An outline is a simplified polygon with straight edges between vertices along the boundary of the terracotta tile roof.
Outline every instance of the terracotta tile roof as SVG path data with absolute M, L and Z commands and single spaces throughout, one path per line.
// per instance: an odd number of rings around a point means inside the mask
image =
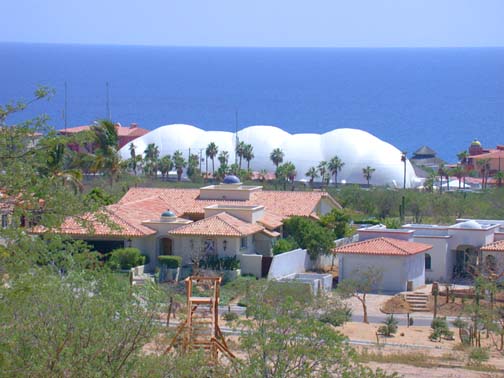
M 281 225 L 281 221 L 291 216 L 311 216 L 321 199 L 325 198 L 339 206 L 326 192 L 293 192 L 271 191 L 260 191 L 251 194 L 251 199 L 247 201 L 213 200 L 199 200 L 199 189 L 132 188 L 120 199 L 118 203 L 105 208 L 112 221 L 124 226 L 124 236 L 131 236 L 135 235 L 144 236 L 155 232 L 151 229 L 142 225 L 142 221 L 157 219 L 163 211 L 170 209 L 179 217 L 197 216 L 204 217 L 204 207 L 215 204 L 230 205 L 263 205 L 265 209 L 264 225 L 268 228 L 275 228 Z M 77 220 L 66 220 L 61 231 L 73 235 L 81 235 L 90 234 L 89 229 L 81 226 Z M 108 229 L 88 214 L 90 221 L 97 222 L 94 235 L 121 235 L 121 232 Z M 118 217 L 117 223 L 113 217 Z
M 275 214 L 271 212 L 265 211 L 263 217 L 257 222 L 263 225 L 267 228 L 271 230 L 273 230 L 283 225 L 283 221 L 282 217 Z
M 427 244 L 389 238 L 382 237 L 349 244 L 332 249 L 332 253 L 353 254 L 378 255 L 403 256 L 407 256 L 416 254 L 430 250 L 432 246 Z
M 499 240 L 484 246 L 480 248 L 482 250 L 480 251 L 497 252 L 504 252 L 504 240 Z
M 130 136 L 137 136 L 135 137 L 141 136 L 147 134 L 149 130 L 137 127 L 125 127 L 116 125 L 117 132 L 119 137 Z M 84 125 L 82 126 L 78 126 L 59 130 L 58 132 L 62 134 L 72 134 L 90 130 L 92 126 L 88 125 Z
M 253 234 L 262 231 L 264 228 L 256 224 L 244 222 L 224 212 L 178 228 L 167 233 L 174 235 L 187 235 L 210 236 L 232 236 L 241 237 Z

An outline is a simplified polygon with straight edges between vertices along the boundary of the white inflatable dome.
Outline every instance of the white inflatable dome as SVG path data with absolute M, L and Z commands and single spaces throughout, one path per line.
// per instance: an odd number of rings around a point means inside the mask
M 338 182 L 355 183 L 366 183 L 362 170 L 368 166 L 375 169 L 369 182 L 373 185 L 387 185 L 401 188 L 403 184 L 404 165 L 401 159 L 401 151 L 392 145 L 383 141 L 369 133 L 361 130 L 344 128 L 335 130 L 322 134 L 292 134 L 273 126 L 251 126 L 238 131 L 238 140 L 253 145 L 255 158 L 251 162 L 251 170 L 258 171 L 262 169 L 274 171 L 275 167 L 270 159 L 272 149 L 279 148 L 285 153 L 284 162 L 291 161 L 296 167 L 298 180 L 305 178 L 305 174 L 310 167 L 318 165 L 321 160 L 328 161 L 336 155 L 343 161 L 344 165 L 338 176 Z M 178 149 L 187 156 L 189 152 L 200 155 L 204 158 L 206 147 L 213 141 L 218 147 L 219 151 L 229 151 L 230 163 L 234 162 L 236 139 L 235 133 L 220 131 L 206 131 L 190 125 L 174 124 L 160 127 L 133 141 L 137 153 L 143 153 L 149 143 L 155 143 L 159 148 L 160 156 L 171 155 Z M 416 177 L 412 166 L 408 160 L 406 166 L 406 187 L 415 187 L 421 184 L 421 180 Z M 130 158 L 129 143 L 120 150 L 121 157 L 125 159 Z M 215 168 L 219 168 L 219 161 L 215 157 Z M 209 171 L 212 164 L 209 160 Z M 331 182 L 335 179 L 332 175 Z

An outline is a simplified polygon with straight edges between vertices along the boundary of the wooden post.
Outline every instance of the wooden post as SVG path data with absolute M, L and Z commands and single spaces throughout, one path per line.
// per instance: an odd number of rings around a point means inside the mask
M 433 318 L 435 319 L 437 316 L 437 306 L 439 290 L 439 284 L 436 282 L 434 282 L 432 286 L 432 293 L 434 296 L 434 303 Z
M 170 295 L 169 301 L 167 317 L 166 326 L 169 327 L 170 318 L 172 310 L 173 301 L 173 297 L 171 296 Z

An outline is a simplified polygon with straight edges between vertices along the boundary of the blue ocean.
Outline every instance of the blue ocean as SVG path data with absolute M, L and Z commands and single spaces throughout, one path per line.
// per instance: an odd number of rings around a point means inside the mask
M 187 123 L 209 130 L 232 130 L 253 125 L 274 125 L 293 133 L 322 133 L 335 128 L 357 128 L 365 130 L 409 153 L 424 145 L 430 146 L 444 159 L 454 162 L 456 153 L 466 149 L 472 139 L 477 138 L 488 148 L 504 142 L 504 48 L 369 49 L 249 48 L 186 48 L 164 47 L 11 44 L 3 43 L 0 47 L 0 103 L 4 104 L 11 100 L 28 99 L 37 85 L 46 85 L 57 90 L 51 101 L 36 104 L 24 113 L 12 118 L 11 123 L 44 112 L 50 117 L 50 124 L 58 129 L 64 127 L 64 83 L 67 83 L 67 126 L 83 125 L 107 116 L 107 81 L 109 85 L 109 103 L 112 119 L 125 125 L 134 122 L 147 129 L 174 123 Z

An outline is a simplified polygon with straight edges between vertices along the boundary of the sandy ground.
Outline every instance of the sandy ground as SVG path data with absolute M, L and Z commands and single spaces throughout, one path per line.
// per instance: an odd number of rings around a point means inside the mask
M 396 364 L 391 364 L 375 363 L 373 362 L 366 365 L 374 369 L 380 368 L 390 373 L 395 372 L 406 378 L 426 378 L 424 377 L 433 378 L 500 378 L 504 377 L 504 373 L 492 373 L 473 371 L 465 369 L 448 367 L 450 368 L 426 368 L 414 367 L 406 365 Z

